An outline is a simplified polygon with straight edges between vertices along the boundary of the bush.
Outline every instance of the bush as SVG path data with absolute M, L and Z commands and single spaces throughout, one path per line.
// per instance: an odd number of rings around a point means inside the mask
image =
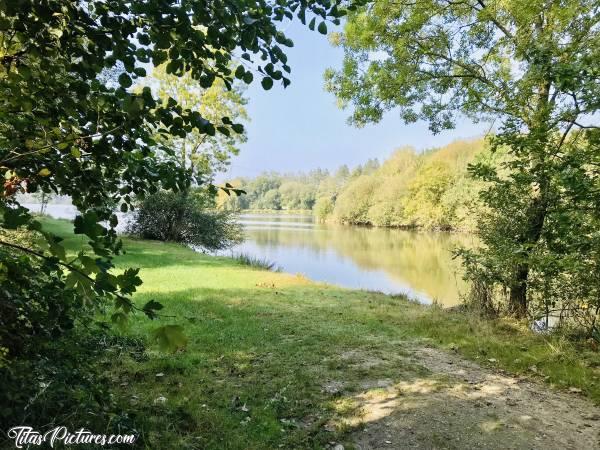
M 65 276 L 58 274 L 58 263 L 53 260 L 44 265 L 42 259 L 21 249 L 31 248 L 37 236 L 31 231 L 0 230 L 0 240 L 8 244 L 0 247 L 0 387 L 0 429 L 5 431 L 13 426 L 25 424 L 36 429 L 48 429 L 59 424 L 75 429 L 83 426 L 94 429 L 111 429 L 111 415 L 119 414 L 110 394 L 110 384 L 103 374 L 99 359 L 106 356 L 106 352 L 121 350 L 124 344 L 108 334 L 104 328 L 95 326 L 93 305 L 78 290 L 67 282 Z M 6 435 L 0 434 L 0 448 L 5 448 Z
M 216 250 L 225 249 L 239 243 L 243 240 L 242 228 L 236 221 L 234 215 L 228 211 L 218 211 L 210 208 L 213 199 L 202 192 L 175 193 L 162 191 L 145 198 L 140 204 L 128 226 L 128 232 L 135 236 L 145 239 L 164 241 L 177 242 L 209 250 Z
M 30 257 L 28 253 L 13 247 L 3 246 L 0 249 L 0 298 L 4 299 L 0 303 L 0 368 L 13 358 L 35 354 L 39 345 L 54 339 L 73 328 L 76 319 L 86 319 L 90 317 L 91 309 L 83 307 L 84 299 L 76 290 L 65 283 L 65 277 L 54 277 L 57 267 L 52 264 L 42 264 L 37 256 Z M 0 230 L 0 240 L 22 248 L 30 247 L 35 237 L 32 232 Z
M 94 327 L 89 330 L 75 328 L 57 340 L 46 342 L 37 348 L 37 354 L 30 357 L 13 359 L 8 366 L 0 367 L 0 429 L 5 431 L 14 426 L 25 424 L 39 430 L 46 431 L 56 426 L 65 426 L 73 431 L 83 427 L 94 431 L 106 430 L 106 434 L 119 433 L 139 434 L 133 420 L 128 417 L 133 412 L 130 405 L 121 403 L 112 388 L 113 384 L 106 370 L 116 359 L 127 356 L 140 358 L 145 356 L 143 343 L 136 339 L 115 336 L 103 330 Z M 14 444 L 6 438 L 6 434 L 0 433 L 0 448 L 14 448 Z
M 278 272 L 282 270 L 277 267 L 276 263 L 263 258 L 257 257 L 243 253 L 234 256 L 234 259 L 243 265 L 259 269 Z

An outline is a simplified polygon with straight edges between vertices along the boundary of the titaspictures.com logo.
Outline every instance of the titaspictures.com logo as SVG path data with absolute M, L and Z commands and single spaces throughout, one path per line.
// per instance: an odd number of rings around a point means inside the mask
M 102 446 L 120 444 L 128 444 L 133 445 L 138 437 L 132 434 L 113 434 L 109 435 L 101 434 L 95 434 L 90 431 L 83 428 L 71 433 L 65 426 L 58 426 L 44 433 L 42 433 L 28 426 L 16 426 L 9 429 L 7 435 L 9 439 L 13 440 L 16 448 L 26 448 L 30 446 L 40 446 L 46 443 L 53 449 L 58 443 L 71 446 L 80 445 L 97 445 Z

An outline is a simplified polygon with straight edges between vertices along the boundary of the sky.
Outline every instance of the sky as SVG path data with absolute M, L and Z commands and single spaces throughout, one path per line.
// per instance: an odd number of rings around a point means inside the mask
M 343 51 L 330 45 L 326 37 L 294 20 L 285 32 L 295 43 L 293 48 L 287 49 L 288 63 L 291 67 L 291 85 L 285 89 L 277 80 L 271 90 L 264 91 L 257 80 L 248 87 L 246 94 L 248 101 L 247 110 L 251 119 L 246 125 L 248 141 L 240 146 L 240 154 L 232 158 L 229 171 L 222 175 L 223 179 L 229 179 L 239 176 L 253 177 L 265 171 L 291 172 L 306 171 L 317 168 L 333 170 L 343 164 L 353 167 L 371 158 L 386 159 L 395 149 L 409 145 L 419 150 L 444 145 L 456 139 L 480 136 L 487 131 L 486 125 L 461 121 L 454 130 L 434 135 L 428 130 L 426 123 L 403 125 L 396 110 L 389 112 L 380 123 L 359 128 L 346 124 L 351 110 L 340 110 L 336 105 L 335 97 L 324 90 L 323 72 L 329 67 L 338 68 L 342 65 Z

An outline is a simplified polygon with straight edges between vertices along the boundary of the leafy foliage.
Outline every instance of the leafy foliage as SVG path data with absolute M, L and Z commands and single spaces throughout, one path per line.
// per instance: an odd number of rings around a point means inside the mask
M 315 205 L 316 199 L 320 197 L 327 197 L 334 198 L 351 175 L 349 169 L 344 165 L 332 176 L 327 170 L 316 169 L 307 173 L 287 174 L 281 174 L 273 172 L 262 174 L 253 179 L 241 178 L 230 181 L 235 185 L 246 190 L 247 195 L 237 198 L 220 194 L 218 203 L 228 209 L 238 210 L 243 209 L 270 210 L 311 210 Z M 363 173 L 370 173 L 379 166 L 378 160 L 370 160 L 363 166 L 359 166 L 354 169 L 352 176 L 357 176 Z
M 177 150 L 177 140 L 202 139 L 204 135 L 216 145 L 224 144 L 215 137 L 217 133 L 235 141 L 234 135 L 243 135 L 243 125 L 233 121 L 244 116 L 240 110 L 231 114 L 213 98 L 213 108 L 199 108 L 197 102 L 184 96 L 176 77 L 203 91 L 204 95 L 230 96 L 233 103 L 242 101 L 233 86 L 235 78 L 251 84 L 253 70 L 261 74 L 263 87 L 270 88 L 275 80 L 287 86 L 290 69 L 283 48 L 294 45 L 278 28 L 278 23 L 297 17 L 305 23 L 307 14 L 338 22 L 344 12 L 339 2 L 303 1 L 275 2 L 260 0 L 252 4 L 229 0 L 217 7 L 207 2 L 115 2 L 54 0 L 44 3 L 29 1 L 4 3 L 0 11 L 0 168 L 5 178 L 0 201 L 1 227 L 9 230 L 25 229 L 44 241 L 40 246 L 16 246 L 4 240 L 0 244 L 39 262 L 21 264 L 17 258 L 2 259 L 2 272 L 14 274 L 41 263 L 44 267 L 33 273 L 52 278 L 78 297 L 79 304 L 113 301 L 115 322 L 121 324 L 135 307 L 129 298 L 141 281 L 134 269 L 118 276 L 111 274 L 112 257 L 122 250 L 115 229 L 118 221 L 114 209 L 126 212 L 132 209 L 136 200 L 161 189 L 185 192 L 191 185 L 206 182 L 205 175 L 213 168 L 203 167 L 201 171 L 188 170 Z M 39 193 L 69 196 L 80 212 L 74 223 L 75 233 L 86 236 L 91 250 L 68 258 L 58 238 L 47 232 L 17 203 L 16 193 Z M 174 96 L 166 88 L 158 93 L 143 83 L 148 66 L 159 67 L 164 79 L 177 87 Z M 204 166 L 223 162 L 231 149 L 212 150 L 213 157 Z M 31 284 L 32 294 L 40 287 Z
M 47 341 L 38 346 L 36 357 L 13 359 L 10 366 L 0 367 L 0 382 L 4 388 L 0 391 L 0 424 L 5 431 L 16 424 L 26 423 L 35 428 L 41 429 L 50 426 L 65 426 L 69 428 L 106 429 L 108 434 L 125 433 L 138 434 L 137 425 L 130 415 L 131 405 L 119 405 L 110 386 L 111 382 L 104 369 L 114 365 L 114 359 L 127 356 L 140 360 L 145 357 L 145 347 L 139 339 L 126 338 L 108 335 L 96 329 L 69 331 L 58 339 Z M 8 441 L 4 432 L 0 438 L 0 445 L 4 448 L 14 447 L 14 442 Z
M 128 226 L 128 231 L 132 234 L 141 238 L 182 243 L 207 250 L 218 250 L 228 248 L 240 242 L 243 237 L 242 229 L 231 212 L 209 209 L 210 196 L 197 190 L 195 192 L 175 193 L 161 191 L 148 197 L 140 204 Z
M 173 151 L 181 166 L 198 179 L 211 181 L 215 172 L 222 171 L 228 166 L 230 156 L 239 154 L 239 143 L 247 141 L 243 126 L 238 121 L 248 121 L 248 115 L 244 107 L 247 101 L 243 94 L 243 86 L 240 80 L 233 81 L 231 88 L 227 88 L 223 80 L 216 79 L 210 87 L 205 88 L 187 72 L 179 76 L 168 73 L 164 64 L 155 68 L 150 77 L 144 79 L 143 84 L 152 88 L 154 84 L 156 93 L 163 105 L 167 105 L 174 100 L 184 109 L 198 112 L 205 119 L 214 124 L 221 122 L 213 136 L 196 129 L 190 130 L 185 137 L 157 134 L 157 140 Z M 141 92 L 144 89 L 140 86 L 135 89 Z
M 19 250 L 3 247 L 0 251 L 2 264 L 0 294 L 3 300 L 0 304 L 0 368 L 6 363 L 4 359 L 10 351 L 10 356 L 31 356 L 42 342 L 49 340 L 73 328 L 74 324 L 73 312 L 83 308 L 82 299 L 73 287 L 69 287 L 66 282 L 53 276 L 58 267 L 47 264 L 42 264 L 36 260 L 25 257 Z M 4 240 L 8 240 L 15 245 L 31 245 L 32 238 L 31 234 L 4 231 L 0 234 Z
M 332 40 L 344 48 L 346 56 L 341 70 L 327 72 L 327 86 L 343 103 L 354 105 L 351 121 L 358 125 L 380 120 L 386 110 L 397 109 L 405 122 L 427 121 L 433 133 L 452 128 L 457 116 L 494 121 L 499 129 L 492 141 L 492 150 L 505 150 L 510 157 L 499 168 L 483 164 L 474 167 L 473 174 L 495 185 L 481 197 L 491 211 L 480 234 L 486 247 L 476 255 L 471 253 L 468 266 L 470 278 L 482 282 L 481 272 L 489 269 L 500 275 L 486 280 L 508 291 L 508 311 L 519 317 L 526 317 L 532 302 L 540 293 L 535 280 L 541 273 L 546 282 L 556 279 L 546 270 L 548 263 L 556 268 L 562 257 L 556 254 L 540 260 L 537 252 L 547 246 L 545 235 L 555 233 L 555 210 L 562 209 L 561 190 L 571 191 L 572 185 L 564 186 L 564 159 L 582 164 L 568 169 L 583 174 L 578 189 L 585 190 L 597 181 L 597 175 L 582 159 L 566 156 L 579 152 L 597 154 L 597 113 L 600 103 L 597 61 L 600 37 L 598 1 L 574 0 L 561 3 L 529 2 L 525 8 L 521 2 L 427 0 L 415 2 L 377 0 L 350 14 L 343 35 Z M 579 205 L 571 203 L 572 211 L 562 213 L 560 222 L 576 225 Z M 570 240 L 573 229 L 562 225 L 560 239 Z M 592 216 L 585 220 L 595 222 L 596 210 L 587 210 Z M 574 150 L 577 139 L 586 150 Z M 570 303 L 580 300 L 570 296 Z
M 244 132 L 242 110 L 229 111 L 218 100 L 229 96 L 238 105 L 241 101 L 233 82 L 237 78 L 248 84 L 260 73 L 262 86 L 269 90 L 277 80 L 285 87 L 291 82 L 284 48 L 294 44 L 280 29 L 280 23 L 297 17 L 305 24 L 307 15 L 338 23 L 345 10 L 338 1 L 321 0 L 253 1 L 226 0 L 218 3 L 194 0 L 183 2 L 166 1 L 26 0 L 0 3 L 0 172 L 4 178 L 0 199 L 0 278 L 1 308 L 0 355 L 4 376 L 14 376 L 11 382 L 3 383 L 2 406 L 9 403 L 18 383 L 36 387 L 40 367 L 35 360 L 48 342 L 63 336 L 78 323 L 88 324 L 99 307 L 110 307 L 112 322 L 122 328 L 134 310 L 156 319 L 161 306 L 156 300 L 140 308 L 130 299 L 141 282 L 137 268 L 115 273 L 113 258 L 123 250 L 117 231 L 117 209 L 124 213 L 134 209 L 136 201 L 159 191 L 187 192 L 192 186 L 206 184 L 213 169 L 224 163 Z M 58 236 L 47 231 L 17 200 L 18 193 L 68 196 L 79 211 L 72 228 L 87 244 L 75 254 L 69 253 Z M 148 67 L 158 67 L 181 94 L 174 76 L 203 91 L 205 104 L 211 94 L 213 107 L 204 109 L 182 95 L 162 95 L 143 83 Z M 166 325 L 154 331 L 155 340 L 165 349 L 179 348 L 186 343 L 178 325 Z M 182 142 L 205 140 L 213 146 L 204 159 L 181 156 Z M 216 216 L 204 215 L 204 228 L 225 224 Z M 215 248 L 223 244 L 222 234 L 202 242 Z M 51 417 L 37 416 L 29 425 L 46 425 Z M 38 396 L 31 388 L 22 393 L 31 396 L 31 404 Z M 15 233 L 25 233 L 27 241 L 16 240 Z M 198 170 L 189 170 L 188 159 L 194 160 Z M 20 397 L 16 407 L 25 406 Z

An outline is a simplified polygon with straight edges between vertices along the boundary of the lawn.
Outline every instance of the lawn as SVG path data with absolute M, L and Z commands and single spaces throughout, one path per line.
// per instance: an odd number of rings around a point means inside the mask
M 254 269 L 227 258 L 204 255 L 176 244 L 125 239 L 126 254 L 117 258 L 117 268 L 138 267 L 144 283 L 134 297 L 139 306 L 153 298 L 165 305 L 164 313 L 177 317 L 150 321 L 138 315 L 124 334 L 147 340 L 151 330 L 161 324 L 182 324 L 190 341 L 184 351 L 164 355 L 149 342 L 143 355 L 124 353 L 105 364 L 117 399 L 138 426 L 147 448 L 261 449 L 270 448 L 322 448 L 329 442 L 345 442 L 357 412 L 349 394 L 364 390 L 369 381 L 388 379 L 399 381 L 417 377 L 426 369 L 409 359 L 397 359 L 417 343 L 437 346 L 509 372 L 539 378 L 559 388 L 576 387 L 596 402 L 600 401 L 598 353 L 557 336 L 536 336 L 519 324 L 504 321 L 486 322 L 464 314 L 416 304 L 402 297 L 347 289 L 312 282 L 300 276 Z M 71 225 L 65 221 L 46 219 L 46 228 L 64 236 L 71 252 L 80 247 L 85 241 L 70 234 Z

